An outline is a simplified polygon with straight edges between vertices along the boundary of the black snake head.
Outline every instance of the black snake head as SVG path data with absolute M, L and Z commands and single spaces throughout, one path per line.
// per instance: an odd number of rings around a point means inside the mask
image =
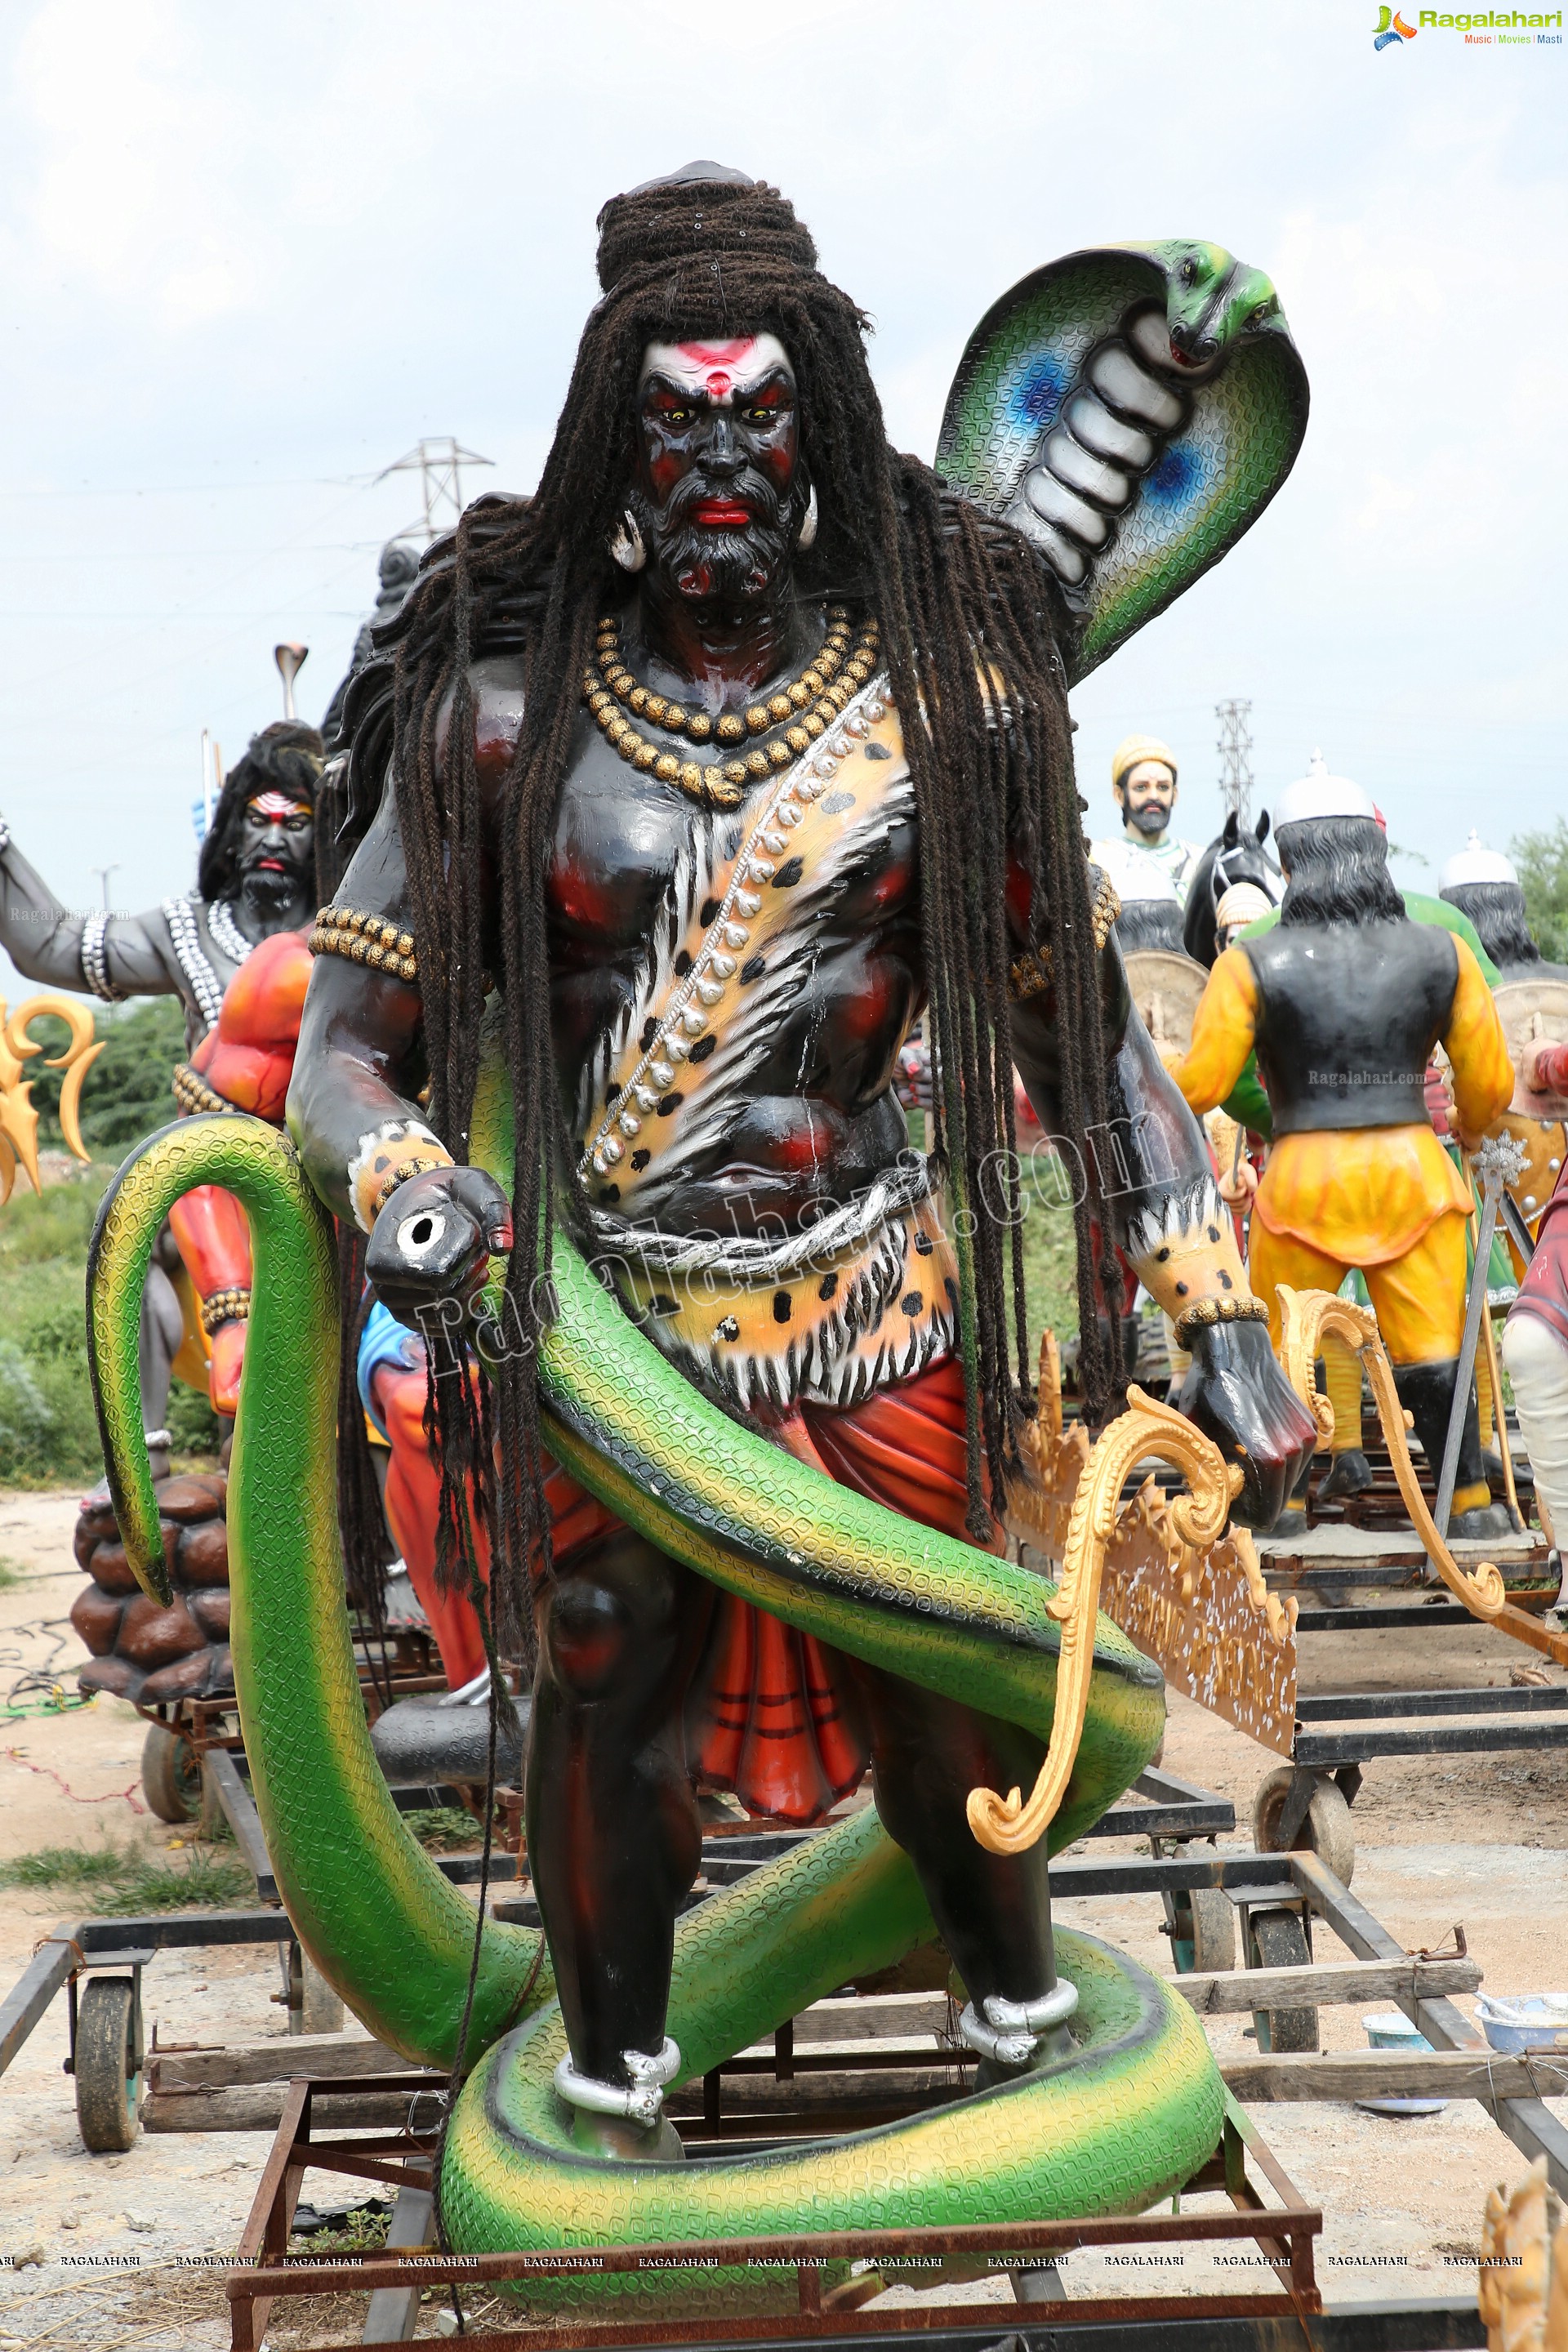
M 468 1309 L 483 1282 L 491 1252 L 510 1250 L 512 1233 L 510 1211 L 502 1189 L 486 1171 L 470 1166 L 431 1170 L 406 1181 L 392 1193 L 377 1218 L 366 1253 L 365 1274 L 381 1299 L 399 1320 L 416 1323 L 422 1310 L 450 1297 Z

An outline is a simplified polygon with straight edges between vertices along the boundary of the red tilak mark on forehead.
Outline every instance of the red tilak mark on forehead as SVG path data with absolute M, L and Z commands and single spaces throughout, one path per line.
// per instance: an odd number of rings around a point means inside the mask
M 755 339 L 745 338 L 721 343 L 689 342 L 673 346 L 677 353 L 691 370 L 722 368 L 738 369 L 744 354 L 755 349 Z
M 295 814 L 306 815 L 310 813 L 309 805 L 295 800 L 287 794 L 270 789 L 251 798 L 247 805 L 267 818 L 285 819 Z
M 721 402 L 730 397 L 738 383 L 762 373 L 764 365 L 756 338 L 748 338 L 719 344 L 694 342 L 679 344 L 671 348 L 689 383 L 694 385 L 699 382 L 710 399 Z

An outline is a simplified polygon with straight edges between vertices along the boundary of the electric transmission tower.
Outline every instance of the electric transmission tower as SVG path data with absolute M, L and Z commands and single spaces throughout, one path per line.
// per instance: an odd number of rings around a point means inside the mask
M 1222 760 L 1220 788 L 1226 808 L 1235 810 L 1240 825 L 1247 824 L 1250 815 L 1250 796 L 1254 782 L 1250 756 L 1253 746 L 1248 726 L 1251 706 L 1249 698 L 1227 698 L 1215 706 L 1223 730 L 1216 745 Z
M 449 436 L 421 439 L 414 449 L 382 471 L 377 482 L 401 471 L 418 471 L 421 480 L 423 516 L 394 535 L 399 540 L 421 537 L 427 543 L 444 530 L 455 525 L 464 508 L 460 472 L 464 466 L 490 467 L 494 462 L 466 448 Z

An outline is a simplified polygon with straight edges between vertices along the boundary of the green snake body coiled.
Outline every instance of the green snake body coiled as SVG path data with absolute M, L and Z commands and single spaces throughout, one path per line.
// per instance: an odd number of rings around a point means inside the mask
M 347 1622 L 332 1496 L 337 1332 L 331 1228 L 288 1142 L 258 1120 L 205 1116 L 179 1122 L 134 1153 L 105 1196 L 89 1265 L 89 1354 L 114 1497 L 128 1553 L 148 1591 L 166 1597 L 158 1513 L 142 1437 L 135 1332 L 152 1243 L 172 1200 L 200 1183 L 223 1184 L 246 1208 L 256 1252 L 253 1304 L 228 1503 L 236 1686 L 259 1814 L 289 1916 L 317 1964 L 371 2031 L 413 2061 L 452 2063 L 472 1948 L 475 1914 L 403 1827 L 369 1746 Z M 762 2231 L 889 2226 L 1137 2210 L 1179 2185 L 1213 2150 L 1223 2094 L 1200 2026 L 1166 1988 L 1102 1946 L 1064 1933 L 1058 1957 L 1080 1991 L 1074 2054 L 1038 2074 L 893 2126 L 795 2153 L 670 2164 L 615 2163 L 579 2151 L 550 2079 L 566 2043 L 533 1932 L 492 1922 L 484 1932 L 468 2050 L 486 2053 L 461 2090 L 447 2142 L 442 2211 L 454 2247 L 467 2251 L 735 2237 Z M 1058 1633 L 1040 1579 L 905 1520 L 826 1480 L 707 1405 L 628 1321 L 562 1234 L 553 1261 L 560 1308 L 541 1360 L 551 1444 L 582 1483 L 682 1560 L 793 1623 L 923 1685 L 1050 1736 Z M 915 1874 L 868 1809 L 686 1916 L 678 1926 L 669 2023 L 689 2080 L 755 2041 L 852 1976 L 890 1963 L 932 1930 Z M 1101 1618 L 1088 1720 L 1053 1846 L 1079 1836 L 1143 1767 L 1163 1722 L 1159 1675 Z M 577 2305 L 675 2293 L 668 2273 L 532 2284 L 530 2300 Z M 702 2290 L 733 2309 L 737 2274 L 714 2272 Z M 764 2273 L 749 2289 L 771 2297 L 779 2281 Z

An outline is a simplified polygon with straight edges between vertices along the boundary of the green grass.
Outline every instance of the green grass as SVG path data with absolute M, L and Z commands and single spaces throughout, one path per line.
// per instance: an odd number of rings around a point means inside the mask
M 415 1809 L 402 1815 L 405 1826 L 426 1849 L 432 1852 L 468 1852 L 479 1848 L 483 1838 L 479 1825 L 468 1812 L 458 1806 Z
M 307 2253 L 319 2260 L 332 2256 L 374 2252 L 384 2247 L 392 2219 L 391 2205 L 381 2210 L 364 2207 L 349 2213 L 342 2229 L 293 2233 L 290 2243 L 291 2252 Z
M 52 1892 L 87 1905 L 94 1916 L 115 1916 L 184 1910 L 237 1908 L 255 1900 L 255 1885 L 251 1875 L 235 1855 L 212 1853 L 200 1844 L 187 1847 L 177 1862 L 111 1843 L 100 1848 L 47 1847 L 0 1864 L 0 1887 Z
M 1031 1340 L 1037 1350 L 1042 1330 L 1049 1328 L 1061 1344 L 1078 1334 L 1079 1318 L 1076 1286 L 1076 1248 L 1071 1212 L 1026 1192 L 1026 1210 L 1022 1230 L 1026 1288 Z
M 93 1221 L 112 1170 L 97 1162 L 79 1179 L 48 1187 L 41 1196 L 18 1192 L 0 1214 L 0 1485 L 32 1488 L 98 1479 L 102 1466 L 85 1355 L 85 1264 Z M 167 1416 L 177 1455 L 216 1454 L 218 1425 L 205 1397 L 178 1382 L 171 1393 Z
M 23 1572 L 16 1562 L 0 1554 L 0 1591 L 15 1586 L 23 1580 Z

